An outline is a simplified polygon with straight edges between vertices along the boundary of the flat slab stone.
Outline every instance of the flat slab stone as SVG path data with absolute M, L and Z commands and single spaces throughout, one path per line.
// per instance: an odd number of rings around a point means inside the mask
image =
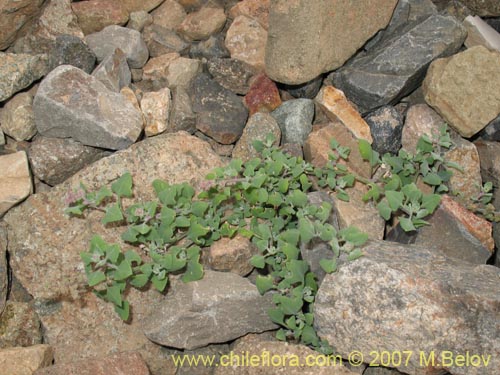
M 9 209 L 29 196 L 32 191 L 32 184 L 27 156 L 24 151 L 19 151 L 15 153 L 0 156 L 0 217 L 2 217 Z

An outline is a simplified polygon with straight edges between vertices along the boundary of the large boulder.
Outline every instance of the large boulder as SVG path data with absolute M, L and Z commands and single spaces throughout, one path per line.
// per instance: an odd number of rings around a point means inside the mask
M 15 40 L 23 26 L 35 17 L 40 11 L 46 0 L 2 0 L 0 3 L 0 50 L 4 50 L 10 46 Z

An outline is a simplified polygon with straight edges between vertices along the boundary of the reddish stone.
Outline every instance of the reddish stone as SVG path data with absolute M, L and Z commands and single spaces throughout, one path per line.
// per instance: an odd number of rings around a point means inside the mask
M 73 3 L 71 4 L 73 11 L 77 17 L 79 25 L 85 35 L 100 31 L 105 27 L 111 25 L 123 25 L 128 21 L 129 15 L 121 2 L 116 0 L 90 0 Z
M 244 105 L 248 108 L 250 117 L 253 113 L 261 112 L 270 112 L 280 106 L 282 102 L 276 84 L 264 74 L 261 74 L 256 77 L 244 99 Z

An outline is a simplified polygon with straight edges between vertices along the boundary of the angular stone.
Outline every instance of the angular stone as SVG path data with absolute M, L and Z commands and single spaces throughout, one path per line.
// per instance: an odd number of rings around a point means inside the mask
M 372 241 L 363 247 L 364 256 L 355 261 L 345 264 L 337 273 L 326 275 L 316 297 L 314 323 L 320 335 L 338 349 L 340 355 L 346 356 L 353 350 L 360 351 L 367 362 L 374 359 L 370 353 L 375 345 L 380 350 L 397 350 L 402 347 L 415 353 L 435 353 L 437 362 L 426 365 L 419 360 L 419 356 L 412 356 L 407 363 L 397 366 L 398 370 L 411 374 L 431 373 L 438 370 L 442 351 L 449 351 L 457 355 L 473 349 L 475 354 L 491 355 L 488 367 L 458 367 L 455 362 L 446 367 L 452 374 L 496 374 L 500 370 L 498 340 L 499 325 L 498 310 L 500 294 L 497 280 L 500 274 L 500 270 L 492 266 L 476 265 L 439 255 L 421 246 L 403 245 L 382 241 Z
M 309 81 L 322 73 L 331 71 L 341 66 L 371 37 L 378 31 L 386 26 L 389 22 L 397 0 L 372 0 L 364 2 L 362 6 L 354 6 L 349 2 L 332 2 L 317 0 L 298 0 L 294 1 L 278 0 L 271 3 L 269 18 L 269 36 L 266 54 L 266 72 L 273 81 L 296 85 Z
M 54 47 L 49 54 L 49 59 L 50 71 L 61 65 L 72 65 L 83 70 L 84 71 L 89 74 L 93 71 L 96 63 L 96 56 L 88 46 L 78 37 L 70 35 L 61 35 L 56 38 Z
M 439 130 L 446 122 L 430 107 L 426 104 L 418 104 L 410 107 L 406 115 L 405 123 L 402 132 L 402 146 L 407 152 L 415 153 L 417 144 L 421 136 L 428 135 L 439 134 Z
M 215 271 L 227 272 L 231 272 L 241 276 L 246 276 L 253 270 L 253 266 L 250 263 L 250 259 L 253 255 L 257 255 L 259 251 L 252 242 L 246 238 L 238 235 L 231 239 L 226 237 L 222 238 L 211 245 L 208 255 L 208 263 L 210 268 Z
M 78 23 L 84 34 L 86 35 L 98 32 L 110 25 L 125 25 L 129 18 L 129 14 L 123 6 L 122 1 L 110 0 L 87 0 L 89 1 L 72 2 L 72 9 L 78 19 Z
M 9 292 L 9 272 L 7 260 L 7 231 L 6 226 L 2 223 L 0 223 L 0 317 L 5 309 L 5 304 L 7 299 L 7 295 Z
M 106 375 L 110 374 L 129 375 L 150 375 L 150 372 L 141 355 L 137 352 L 123 352 L 110 355 L 103 358 L 94 358 L 66 363 L 56 364 L 36 371 L 34 375 L 70 375 L 74 374 L 83 375 Z
M 145 119 L 145 132 L 146 136 L 152 136 L 160 134 L 166 130 L 168 125 L 171 105 L 171 94 L 170 89 L 164 88 L 155 92 L 145 92 L 141 100 L 141 107 L 143 115 Z
M 0 52 L 0 102 L 1 102 L 9 98 L 17 92 L 29 86 L 30 84 L 44 76 L 48 71 L 48 63 L 46 55 L 13 54 Z
M 464 137 L 469 138 L 481 130 L 500 114 L 500 92 L 498 88 L 500 84 L 500 52 L 493 52 L 481 46 L 476 46 L 449 58 L 437 60 L 431 64 L 423 84 L 423 88 L 426 100 L 446 121 L 450 125 Z
M 203 7 L 198 11 L 188 14 L 179 26 L 178 25 L 177 31 L 187 39 L 190 40 L 204 40 L 208 38 L 212 35 L 221 31 L 225 24 L 226 18 L 224 10 L 219 8 Z
M 189 46 L 179 35 L 173 31 L 153 23 L 153 24 L 146 27 L 143 32 L 143 37 L 149 50 L 151 57 L 158 57 L 162 55 L 174 52 L 180 53 L 184 53 L 188 50 Z
M 92 73 L 92 75 L 107 87 L 110 91 L 119 92 L 124 87 L 130 85 L 131 81 L 131 73 L 124 53 L 121 49 L 117 48 L 112 54 L 105 57 L 96 69 Z
M 3 132 L 18 141 L 30 140 L 35 135 L 37 130 L 35 125 L 34 116 L 32 105 L 33 101 L 33 97 L 31 93 L 27 92 L 23 92 L 18 94 L 17 94 L 6 103 L 0 115 L 0 124 Z
M 253 79 L 251 86 L 244 99 L 244 104 L 249 110 L 249 115 L 259 112 L 270 112 L 279 107 L 282 103 L 278 89 L 275 83 L 271 80 L 263 73 L 261 73 Z
M 186 10 L 188 12 L 192 12 L 198 10 L 204 5 L 206 4 L 208 0 L 177 0 L 177 2 L 183 6 Z
M 465 43 L 466 47 L 470 48 L 477 45 L 481 45 L 491 50 L 495 50 L 500 51 L 500 34 L 494 29 L 479 17 L 468 16 L 464 21 L 464 24 L 467 29 L 468 33 L 467 40 L 466 38 Z
M 6 145 L 5 144 L 5 137 L 3 132 L 1 128 L 0 129 L 0 146 Z
M 119 26 L 106 26 L 102 31 L 95 33 L 86 36 L 85 41 L 95 54 L 99 62 L 114 52 L 117 47 L 125 53 L 130 68 L 142 68 L 148 59 L 149 55 L 148 49 L 141 35 L 138 31 Z
M 467 0 L 465 3 L 469 9 L 479 16 L 484 17 L 500 17 L 500 3 L 495 0 Z
M 187 14 L 184 9 L 179 3 L 174 0 L 166 0 L 157 8 L 151 13 L 153 17 L 153 23 L 162 27 L 172 30 L 176 30 L 177 28 L 187 16 Z
M 30 304 L 23 302 L 16 302 L 8 301 L 3 311 L 0 315 L 0 348 L 23 347 L 27 347 L 43 343 L 42 342 L 42 335 L 40 319 Z
M 150 82 L 155 90 L 165 87 L 172 89 L 179 87 L 188 87 L 191 83 L 191 82 L 201 69 L 201 61 L 194 59 L 189 59 L 184 57 L 180 57 L 178 53 L 175 52 L 166 54 L 150 59 L 143 69 L 143 81 Z
M 151 25 L 153 22 L 153 16 L 148 13 L 144 11 L 138 11 L 130 14 L 128 24 L 127 22 L 127 27 L 135 30 L 139 32 L 142 32 L 145 27 Z
M 67 65 L 63 65 L 52 71 L 42 82 L 35 97 L 33 105 L 36 125 L 40 134 L 50 137 L 66 138 L 70 137 L 86 145 L 111 149 L 119 149 L 126 148 L 137 140 L 142 130 L 142 115 L 120 94 L 109 91 L 100 81 L 77 68 Z
M 265 65 L 266 45 L 268 37 L 267 31 L 255 20 L 242 15 L 237 17 L 236 17 L 227 31 L 225 42 L 225 46 L 230 52 L 231 58 L 244 61 L 258 70 L 264 70 Z
M 496 118 L 487 125 L 479 134 L 480 138 L 485 140 L 492 141 L 500 141 L 500 116 Z
M 33 190 L 28 161 L 25 151 L 19 151 L 15 153 L 0 156 L 0 218 L 12 207 L 23 200 L 31 194 Z
M 273 306 L 271 293 L 261 296 L 254 285 L 248 280 L 230 272 L 206 271 L 202 280 L 187 283 L 177 280 L 172 283 L 171 293 L 156 311 L 142 319 L 143 330 L 146 336 L 152 341 L 166 346 L 184 349 L 192 349 L 202 347 L 211 343 L 227 342 L 251 332 L 261 332 L 275 329 L 276 325 L 268 317 L 267 310 Z
M 371 143 L 373 142 L 369 125 L 363 119 L 357 110 L 351 105 L 342 91 L 332 86 L 325 86 L 320 91 L 315 99 L 331 121 L 339 121 L 352 132 L 355 137 L 359 139 L 364 139 Z
M 134 108 L 140 112 L 142 112 L 139 103 L 138 98 L 134 91 L 130 88 L 130 87 L 126 86 L 120 90 L 120 94 L 129 102 L 134 106 Z M 138 95 L 142 95 L 142 91 L 140 94 L 138 91 Z
M 193 134 L 196 130 L 196 116 L 193 111 L 191 105 L 191 101 L 187 92 L 185 88 L 181 87 L 178 87 L 173 90 L 172 95 L 173 99 L 172 108 L 168 130 L 168 132 L 175 132 L 183 130 Z
M 267 30 L 269 26 L 268 17 L 269 19 L 270 0 L 244 0 L 239 2 L 235 5 L 229 10 L 229 14 L 230 18 L 234 19 L 241 15 L 254 19 L 259 22 L 262 27 Z
M 101 225 L 102 214 L 94 210 L 83 218 L 68 218 L 64 213 L 65 197 L 82 183 L 92 192 L 104 185 L 108 186 L 126 171 L 130 172 L 139 188 L 134 189 L 135 201 L 150 201 L 155 195 L 151 184 L 156 179 L 162 179 L 171 184 L 188 182 L 196 187 L 213 168 L 222 166 L 221 160 L 206 143 L 183 132 L 172 134 L 165 134 L 149 138 L 109 157 L 101 159 L 61 184 L 48 191 L 33 195 L 29 201 L 9 212 L 5 220 L 8 226 L 9 248 L 13 273 L 35 299 L 35 304 L 45 330 L 43 337 L 55 347 L 56 363 L 70 362 L 91 357 L 102 357 L 116 352 L 117 348 L 122 351 L 139 351 L 154 374 L 166 374 L 165 367 L 171 362 L 162 355 L 159 347 L 151 343 L 141 332 L 136 319 L 125 325 L 117 315 L 112 305 L 103 301 L 90 292 L 79 254 L 82 250 L 87 249 L 92 235 L 98 234 L 111 243 L 119 243 L 123 250 L 131 248 L 120 240 L 122 229 Z M 162 295 L 154 291 L 143 292 L 132 289 L 127 296 L 133 310 L 133 318 L 139 318 L 159 308 L 158 302 L 164 299 Z M 124 204 L 132 203 L 128 199 Z M 170 300 L 170 293 L 165 299 Z
M 257 113 L 250 116 L 241 136 L 241 138 L 237 141 L 231 157 L 236 158 L 246 161 L 259 156 L 259 155 L 253 146 L 253 141 L 256 140 L 265 141 L 268 134 L 272 134 L 275 140 L 274 144 L 277 146 L 280 144 L 281 135 L 281 131 L 279 126 L 275 119 L 270 114 L 264 113 Z
M 224 158 L 227 158 L 231 156 L 234 148 L 234 145 L 230 144 L 222 144 L 218 142 L 201 132 L 200 131 L 196 131 L 193 135 L 203 140 L 208 143 L 209 143 L 212 148 L 216 153 L 218 155 Z
M 141 11 L 149 12 L 159 6 L 163 1 L 164 0 L 121 0 L 121 2 L 123 6 L 126 10 L 129 13 Z
M 38 15 L 42 6 L 44 5 L 45 0 L 5 0 L 0 3 L 0 50 L 6 50 L 17 38 L 24 25 L 28 23 Z
M 484 181 L 488 181 L 492 182 L 495 188 L 500 186 L 500 143 L 488 141 L 479 140 L 474 143 L 478 152 L 480 160 L 480 164 L 481 174 Z
M 221 85 L 237 94 L 243 95 L 247 94 L 250 88 L 250 83 L 257 71 L 250 65 L 240 60 L 225 58 L 213 58 L 206 62 L 208 71 L 215 81 L 216 81 Z
M 298 85 L 282 85 L 283 89 L 287 91 L 291 95 L 295 98 L 301 98 L 314 99 L 317 95 L 321 87 L 323 80 L 323 76 L 318 76 L 312 80 L 302 84 Z
M 284 103 L 270 114 L 276 119 L 282 133 L 282 143 L 296 143 L 303 145 L 312 130 L 312 122 L 314 115 L 314 102 L 309 99 L 295 99 L 284 102 Z
M 205 58 L 209 60 L 215 58 L 225 58 L 231 56 L 225 45 L 224 36 L 223 34 L 216 34 L 218 35 L 213 35 L 208 39 L 204 41 L 197 43 L 193 43 L 189 51 L 189 56 L 192 58 L 196 58 L 200 59 Z
M 348 98 L 358 105 L 362 114 L 383 105 L 396 103 L 399 99 L 407 95 L 416 88 L 424 77 L 427 68 L 434 59 L 451 55 L 459 49 L 466 36 L 466 30 L 456 19 L 450 16 L 432 15 L 399 37 L 391 39 L 389 43 L 375 49 L 369 53 L 353 60 L 344 67 L 333 73 L 333 81 L 335 86 L 345 92 Z
M 372 148 L 380 153 L 381 155 L 387 153 L 397 154 L 397 153 L 401 146 L 401 141 L 403 126 L 403 118 L 398 110 L 392 106 L 384 106 L 372 112 L 367 116 L 364 119 L 370 128 L 370 132 L 373 139 Z
M 487 18 L 484 20 L 498 32 L 500 32 L 500 17 L 495 17 L 497 18 Z
M 83 145 L 71 139 L 50 138 L 41 136 L 37 136 L 31 144 L 28 152 L 28 156 L 33 174 L 39 179 L 49 185 L 53 186 L 61 183 L 86 166 L 107 155 L 107 153 L 102 150 Z
M 14 375 L 25 375 L 32 374 L 37 370 L 51 365 L 54 357 L 53 349 L 50 345 L 44 344 L 40 344 L 24 348 L 20 347 L 4 349 L 0 350 L 0 366 L 5 374 Z
M 241 100 L 237 95 L 221 86 L 215 81 L 209 78 L 208 74 L 199 74 L 193 80 L 188 90 L 191 99 L 193 112 L 197 115 L 197 120 L 196 125 L 197 129 L 222 144 L 230 144 L 238 140 L 242 133 L 248 116 L 248 113 Z

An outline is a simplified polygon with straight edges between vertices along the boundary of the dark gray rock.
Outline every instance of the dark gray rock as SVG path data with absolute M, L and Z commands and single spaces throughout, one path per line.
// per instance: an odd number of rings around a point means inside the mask
M 196 131 L 196 114 L 192 111 L 191 102 L 189 95 L 184 87 L 179 86 L 172 90 L 172 109 L 170 115 L 168 132 L 176 132 L 182 130 L 186 131 L 192 134 Z
M 210 38 L 204 41 L 197 43 L 192 44 L 188 55 L 192 58 L 199 58 L 197 59 L 205 58 L 209 60 L 213 58 L 227 58 L 231 56 L 225 45 L 224 36 L 223 34 L 217 34 L 210 37 Z
M 41 82 L 33 103 L 36 125 L 39 133 L 47 137 L 72 138 L 86 145 L 117 150 L 126 148 L 137 140 L 142 131 L 143 125 L 142 114 L 122 95 L 108 90 L 100 81 L 77 68 L 69 65 L 62 65 L 55 69 Z
M 49 55 L 49 59 L 50 71 L 61 65 L 72 65 L 81 69 L 90 74 L 94 69 L 96 62 L 96 56 L 88 46 L 78 37 L 71 35 L 61 35 L 56 38 L 55 45 Z
M 159 309 L 142 319 L 143 332 L 151 341 L 165 346 L 184 349 L 193 349 L 202 347 L 212 343 L 223 343 L 237 338 L 251 332 L 262 332 L 278 328 L 268 317 L 267 310 L 274 306 L 271 293 L 261 296 L 254 285 L 249 280 L 230 272 L 218 272 L 206 270 L 202 280 L 186 283 L 179 280 L 174 281 L 171 290 Z
M 271 114 L 277 121 L 282 133 L 282 143 L 296 143 L 303 145 L 309 134 L 312 130 L 312 123 L 314 116 L 314 101 L 310 99 L 296 99 L 287 101 L 282 104 L 275 110 Z
M 168 53 L 177 52 L 180 54 L 185 54 L 189 48 L 189 44 L 185 41 L 174 31 L 168 29 L 156 24 L 153 24 L 146 27 L 143 32 L 143 37 L 150 53 L 151 57 L 157 57 Z
M 231 91 L 222 86 L 206 74 L 203 73 L 196 76 L 193 80 L 188 90 L 191 100 L 193 112 L 197 115 L 196 125 L 197 129 L 222 144 L 230 144 L 238 140 L 242 133 L 248 116 L 248 112 L 239 97 Z
M 485 21 L 498 32 L 500 33 L 500 17 L 495 17 L 497 18 L 486 18 Z
M 296 98 L 304 98 L 311 99 L 315 98 L 319 91 L 321 87 L 323 80 L 323 75 L 321 75 L 305 83 L 298 85 L 288 85 L 284 84 L 279 86 L 279 88 L 283 89 L 291 95 Z
M 448 56 L 458 51 L 466 38 L 466 30 L 456 19 L 450 16 L 432 15 L 401 36 L 392 40 L 381 48 L 377 48 L 367 54 L 355 59 L 344 67 L 333 73 L 334 86 L 344 91 L 347 97 L 358 105 L 360 111 L 364 113 L 381 106 L 394 103 L 414 90 L 422 81 L 429 65 L 435 59 Z
M 8 292 L 8 274 L 7 251 L 7 230 L 4 224 L 0 222 L 0 317 L 4 310 Z
M 489 123 L 479 134 L 480 138 L 481 138 L 488 141 L 500 141 L 500 116 L 498 116 L 498 117 Z
M 88 35 L 85 37 L 85 41 L 95 54 L 99 63 L 116 50 L 116 48 L 120 48 L 126 55 L 128 64 L 132 68 L 142 68 L 148 59 L 149 55 L 148 48 L 141 35 L 138 31 L 116 25 L 112 25 L 106 27 L 99 32 Z
M 113 53 L 105 58 L 93 72 L 92 75 L 100 81 L 110 90 L 116 92 L 120 92 L 121 88 L 130 85 L 131 81 L 131 72 L 127 62 L 125 53 L 121 49 L 117 48 Z
M 398 110 L 392 106 L 384 106 L 372 112 L 364 118 L 364 119 L 369 126 L 373 140 L 372 148 L 381 154 L 389 153 L 396 154 L 401 146 L 401 141 L 403 125 L 403 118 Z
M 207 62 L 207 68 L 214 80 L 224 87 L 238 94 L 243 95 L 247 94 L 250 88 L 252 77 L 257 74 L 257 71 L 250 65 L 240 60 L 225 58 L 213 58 Z

